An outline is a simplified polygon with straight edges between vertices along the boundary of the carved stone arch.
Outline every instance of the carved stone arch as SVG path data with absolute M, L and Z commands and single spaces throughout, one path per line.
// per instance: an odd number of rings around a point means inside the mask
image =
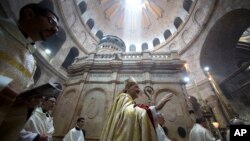
M 57 100 L 57 102 L 54 113 L 54 122 L 55 128 L 56 130 L 55 135 L 60 135 L 63 133 L 67 133 L 68 131 L 71 127 L 72 121 L 74 124 L 73 118 L 74 112 L 75 114 L 75 109 L 77 105 L 76 99 L 78 99 L 78 97 L 77 92 L 78 92 L 76 87 L 72 87 L 67 89 L 61 94 Z
M 59 100 L 61 100 L 58 102 L 62 103 L 60 104 L 62 106 L 62 105 L 61 104 L 65 105 L 66 106 L 63 106 L 65 108 L 61 108 L 59 109 L 63 109 L 67 112 L 62 112 L 63 116 L 63 117 L 68 115 L 67 114 L 70 110 L 71 112 L 73 108 L 71 107 L 74 107 L 72 101 L 74 101 L 74 95 L 75 97 L 77 93 L 77 89 L 75 88 L 71 88 L 67 90 L 63 92 L 63 93 Z
M 176 101 L 177 97 L 178 97 L 177 92 L 174 91 L 170 89 L 161 89 L 157 91 L 154 96 L 154 103 L 157 104 L 165 95 L 169 93 L 173 93 L 174 94 L 171 100 L 171 101 L 167 102 L 165 106 L 160 110 L 160 113 L 162 113 L 164 117 L 164 119 L 168 122 L 175 122 L 177 118 L 177 111 L 175 107 L 176 107 L 176 106 L 175 102 Z M 175 100 L 175 101 L 174 101 L 172 100 Z
M 194 11 L 193 21 L 199 25 L 200 27 L 202 23 L 202 20 L 205 16 L 204 10 L 202 8 L 198 8 L 198 9 L 195 10 L 197 11 Z
M 62 97 L 66 98 L 69 94 L 70 93 L 75 92 L 76 94 L 77 89 L 75 88 L 71 88 L 67 90 L 63 93 Z M 65 97 L 65 95 L 66 95 L 66 96 Z
M 86 129 L 87 134 L 87 138 L 91 138 L 98 137 L 101 133 L 104 122 L 102 121 L 106 120 L 104 118 L 106 113 L 106 109 L 108 109 L 107 103 L 107 94 L 103 88 L 93 88 L 83 92 L 82 97 L 81 105 L 78 106 L 80 110 L 80 112 L 79 116 L 84 117 L 85 117 L 85 124 L 88 129 Z
M 175 43 L 171 43 L 169 46 L 169 50 L 171 51 L 176 50 L 176 44 Z
M 213 26 L 210 30 L 203 44 L 200 55 L 200 63 L 201 69 L 208 65 L 211 69 L 210 71 L 213 75 L 214 78 L 219 84 L 228 77 L 234 72 L 238 69 L 238 61 L 244 58 L 245 59 L 250 60 L 250 51 L 246 49 L 247 50 L 242 50 L 241 48 L 237 48 L 237 44 L 241 36 L 246 29 L 249 28 L 250 22 L 250 10 L 246 9 L 237 9 L 227 13 L 218 20 Z M 238 84 L 231 84 L 232 86 Z
M 177 92 L 173 90 L 166 88 L 162 89 L 161 89 L 156 92 L 155 95 L 156 96 L 163 92 L 169 92 L 175 94 L 173 95 L 177 95 Z

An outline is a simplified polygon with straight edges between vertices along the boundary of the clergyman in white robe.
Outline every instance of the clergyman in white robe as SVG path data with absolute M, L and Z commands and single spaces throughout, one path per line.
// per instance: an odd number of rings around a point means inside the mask
M 40 138 L 43 137 L 47 138 L 48 141 L 52 141 L 52 136 L 54 132 L 53 119 L 48 112 L 44 112 L 41 107 L 38 107 L 33 113 L 32 115 L 26 123 L 22 131 L 20 132 L 19 141 L 32 141 L 36 138 Z M 55 98 L 51 97 L 53 98 L 49 98 L 46 103 L 44 102 L 43 104 L 49 105 L 50 108 L 53 108 L 55 101 Z M 53 100 L 54 98 L 54 101 L 51 100 Z M 48 102 L 51 101 L 53 102 Z
M 76 127 L 71 129 L 65 136 L 63 139 L 63 141 L 85 141 L 85 133 L 83 133 L 83 129 L 82 131 L 85 122 L 85 118 L 83 117 L 79 117 L 77 120 Z
M 159 141 L 171 141 L 166 135 L 161 125 L 160 126 L 160 122 L 162 124 L 164 124 L 165 121 L 163 115 L 161 113 L 157 112 L 154 106 L 150 106 L 150 109 L 152 113 L 154 119 L 154 123 L 157 136 L 158 140 Z
M 158 137 L 158 141 L 171 141 L 166 135 L 163 129 L 159 123 L 156 127 L 157 137 Z
M 215 136 L 214 138 L 210 131 L 205 128 L 201 125 L 197 123 L 193 126 L 193 127 L 190 132 L 190 135 L 189 140 L 192 141 L 219 141 L 221 140 L 216 140 Z
M 74 127 L 76 128 L 72 128 L 65 136 L 63 140 L 64 141 L 85 141 L 83 132 L 80 128 Z

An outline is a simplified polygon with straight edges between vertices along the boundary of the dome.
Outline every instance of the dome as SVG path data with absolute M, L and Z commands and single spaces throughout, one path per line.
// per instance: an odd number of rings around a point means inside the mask
M 106 35 L 108 36 L 103 36 L 100 41 L 98 45 L 97 44 L 97 49 L 99 53 L 100 51 L 100 50 L 119 51 L 125 51 L 126 49 L 125 43 L 118 37 L 116 36 L 110 35 Z

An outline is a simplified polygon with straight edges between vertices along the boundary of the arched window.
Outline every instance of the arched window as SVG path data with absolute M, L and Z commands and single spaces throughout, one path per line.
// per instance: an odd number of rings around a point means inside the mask
M 36 67 L 38 68 L 36 68 L 34 76 L 33 75 L 34 84 L 36 84 L 39 79 L 41 75 L 41 70 L 39 66 Z
M 79 54 L 79 52 L 77 48 L 76 47 L 72 47 L 69 52 L 62 65 L 63 68 L 65 69 L 69 68 L 67 67 L 69 66 L 73 63 L 75 59 Z
M 94 26 L 94 20 L 93 19 L 89 19 L 86 24 L 88 25 L 91 30 Z
M 155 38 L 153 41 L 153 45 L 154 47 L 160 44 L 160 42 L 158 38 Z
M 168 38 L 169 36 L 170 38 L 171 34 L 170 30 L 166 30 L 164 33 L 164 37 L 166 41 Z
M 136 47 L 133 43 L 131 46 L 130 44 L 129 51 L 131 52 L 135 52 L 136 51 Z
M 180 17 L 176 17 L 174 21 L 174 24 L 176 28 L 177 30 L 182 23 L 182 21 Z
M 82 15 L 87 9 L 87 5 L 85 1 L 83 1 L 78 5 L 79 7 Z
M 103 35 L 103 32 L 100 30 L 98 30 L 98 33 L 97 31 L 96 36 L 100 39 L 102 39 Z
M 193 0 L 184 0 L 183 5 L 183 7 L 188 13 L 193 2 L 191 1 Z
M 45 41 L 41 43 L 45 49 L 49 49 L 51 52 L 52 53 L 48 56 L 50 57 L 49 59 L 53 58 L 57 53 L 60 49 L 63 44 L 66 40 L 66 34 L 63 28 L 59 28 L 59 32 L 58 30 L 57 34 L 54 35 L 49 38 Z
M 148 50 L 148 44 L 147 43 L 143 43 L 141 47 L 142 47 L 142 51 Z

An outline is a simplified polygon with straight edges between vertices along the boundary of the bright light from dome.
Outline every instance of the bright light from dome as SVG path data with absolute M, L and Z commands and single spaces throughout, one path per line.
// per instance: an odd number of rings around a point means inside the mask
M 207 66 L 205 67 L 204 68 L 205 71 L 209 71 L 211 69 Z
M 189 82 L 190 78 L 188 77 L 184 77 L 184 79 L 182 79 L 186 82 Z
M 140 8 L 144 7 L 144 2 L 143 1 L 145 0 L 125 0 L 125 2 L 127 6 L 128 7 L 135 10 Z
M 45 53 L 49 55 L 50 53 L 51 55 L 51 50 L 47 49 L 45 49 Z

